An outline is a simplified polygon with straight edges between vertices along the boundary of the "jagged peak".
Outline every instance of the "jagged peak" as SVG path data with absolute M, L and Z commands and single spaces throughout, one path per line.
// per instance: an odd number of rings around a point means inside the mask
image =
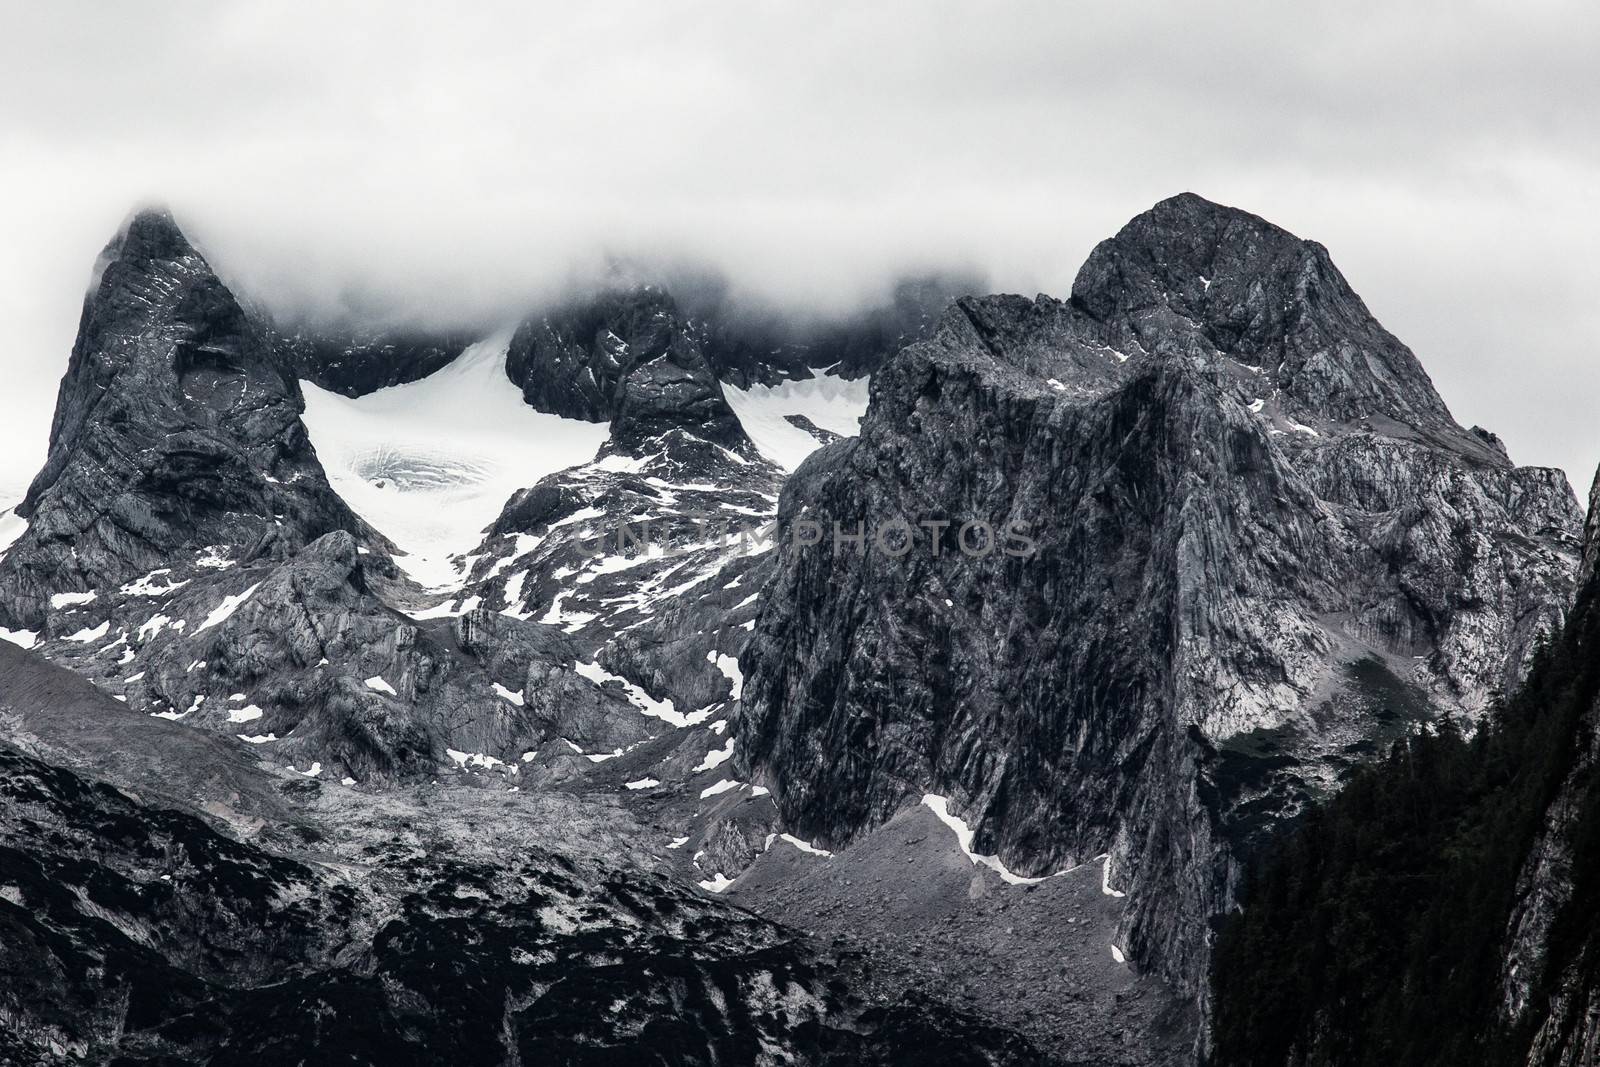
M 1141 348 L 1152 334 L 1197 337 L 1203 344 L 1261 375 L 1263 389 L 1274 389 L 1301 421 L 1321 419 L 1350 424 L 1365 418 L 1390 419 L 1410 428 L 1441 432 L 1493 464 L 1506 461 L 1502 454 L 1458 428 L 1414 354 L 1378 323 L 1332 261 L 1325 248 L 1246 211 L 1185 193 L 1163 200 L 1130 220 L 1115 236 L 1097 245 L 1073 281 L 1072 304 L 1101 325 L 1112 345 Z
M 169 207 L 161 204 L 139 206 L 128 216 L 117 236 L 123 258 L 156 259 L 171 260 L 195 253 L 195 249 L 178 223 Z
M 144 267 L 154 262 L 178 260 L 198 254 L 167 206 L 158 203 L 138 206 L 126 217 L 116 233 L 101 252 L 92 269 L 88 290 L 91 296 L 98 290 L 107 268 L 116 261 Z

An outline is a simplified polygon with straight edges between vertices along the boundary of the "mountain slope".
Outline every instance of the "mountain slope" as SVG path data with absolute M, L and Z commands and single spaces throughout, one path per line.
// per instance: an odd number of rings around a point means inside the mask
M 1600 1051 L 1592 1019 L 1600 985 L 1600 929 L 1593 920 L 1600 895 L 1600 796 L 1595 744 L 1600 684 L 1600 588 L 1590 576 L 1559 637 L 1538 657 L 1525 683 L 1470 742 L 1453 731 L 1413 738 L 1305 822 L 1252 878 L 1241 913 L 1230 919 L 1220 940 L 1213 978 L 1216 1008 L 1214 1063 L 1231 1064 L 1525 1064 L 1549 1067 L 1590 1063 Z
M 159 720 L 137 717 L 31 654 L 0 643 L 0 721 L 45 759 L 0 742 L 0 981 L 0 1058 L 29 1063 L 129 1062 L 274 1064 L 311 1055 L 352 1063 L 405 1064 L 789 1062 L 807 1064 L 1029 1064 L 1052 1062 L 1025 1041 L 932 998 L 884 998 L 860 958 L 835 953 L 629 861 L 626 816 L 553 798 L 511 795 L 489 804 L 480 789 L 439 789 L 424 801 L 329 786 L 220 754 L 194 759 L 218 741 Z M 62 765 L 120 766 L 136 776 L 144 796 Z M 175 803 L 179 797 L 231 818 L 224 829 Z M 48 690 L 56 707 L 40 711 L 37 699 Z M 153 769 L 162 787 L 144 788 Z

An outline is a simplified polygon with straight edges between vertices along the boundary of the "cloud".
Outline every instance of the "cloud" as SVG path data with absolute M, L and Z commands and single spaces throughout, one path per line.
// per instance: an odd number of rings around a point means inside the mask
M 1600 236 L 1600 135 L 1593 121 L 1600 85 L 1588 44 L 1600 36 L 1600 11 L 1587 4 L 979 4 L 924 0 L 851 5 L 710 2 L 544 5 L 270 4 L 10 5 L 0 52 L 0 147 L 10 208 L 0 236 L 0 311 L 9 327 L 8 377 L 24 411 L 3 431 L 0 483 L 24 481 L 38 461 L 88 269 L 99 247 L 136 201 L 164 200 L 239 287 L 282 307 L 376 308 L 434 318 L 474 319 L 534 303 L 615 255 L 705 262 L 727 272 L 741 291 L 796 306 L 833 311 L 870 298 L 905 269 L 972 264 L 1005 290 L 1065 292 L 1091 246 L 1155 200 L 1185 188 L 1250 209 L 1324 244 L 1384 322 L 1416 350 L 1459 418 L 1501 431 L 1520 461 L 1565 465 L 1582 484 L 1599 456 L 1585 398 L 1600 393 L 1593 247 Z

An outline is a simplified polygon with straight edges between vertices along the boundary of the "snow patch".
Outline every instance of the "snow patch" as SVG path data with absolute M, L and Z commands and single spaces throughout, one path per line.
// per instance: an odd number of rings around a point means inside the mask
M 395 561 L 416 581 L 434 590 L 457 586 L 465 575 L 454 558 L 474 549 L 511 494 L 550 474 L 591 460 L 607 438 L 608 426 L 541 413 L 528 406 L 503 369 L 511 333 L 506 331 L 471 346 L 447 366 L 424 379 L 350 399 L 303 381 L 305 408 L 303 419 L 332 487 L 359 514 L 394 542 L 402 554 Z
M 1006 883 L 1016 885 L 1031 885 L 1045 881 L 1043 877 L 1028 878 L 1017 875 L 1008 870 L 997 856 L 979 855 L 972 851 L 971 845 L 975 834 L 964 821 L 950 812 L 947 798 L 927 793 L 922 799 L 924 804 L 955 833 L 962 852 L 976 865 L 986 866 L 997 873 Z
M 521 610 L 518 606 L 522 602 L 524 586 L 529 572 L 525 569 L 515 573 L 506 579 L 504 590 L 505 607 L 501 610 L 500 614 L 521 620 L 525 620 L 531 617 L 531 612 Z
M 370 689 L 379 692 L 385 693 L 392 696 L 396 696 L 397 692 L 391 684 L 382 676 L 378 675 L 365 679 L 365 685 Z
M 831 851 L 819 848 L 808 842 L 787 833 L 776 834 L 778 839 L 786 842 L 803 852 L 825 858 L 834 855 Z
M 732 686 L 730 700 L 737 700 L 741 698 L 744 679 L 736 657 L 719 653 L 714 650 L 707 653 L 707 657 L 730 682 Z
M 794 415 L 802 416 L 818 427 L 846 437 L 856 436 L 868 405 L 868 379 L 849 380 L 829 375 L 809 379 L 783 382 L 776 386 L 754 386 L 747 391 L 725 383 L 723 387 L 724 394 L 748 435 L 762 454 L 787 471 L 793 471 L 823 443 L 811 434 L 787 421 L 785 416 Z
M 742 784 L 734 780 L 722 779 L 715 784 L 702 790 L 700 794 L 700 799 L 707 799 L 737 788 Z
M 119 587 L 122 594 L 131 596 L 164 597 L 189 584 L 188 580 L 175 581 L 170 578 L 171 570 L 167 568 L 159 568 L 134 581 Z
M 31 649 L 37 642 L 39 632 L 23 630 L 11 630 L 0 626 L 0 639 L 16 645 L 24 649 Z
M 260 586 L 259 582 L 235 596 L 225 596 L 221 604 L 211 612 L 195 631 L 195 635 L 221 624 L 231 617 L 242 604 L 249 599 Z
M 66 592 L 53 594 L 50 599 L 51 607 L 55 609 L 91 603 L 97 599 L 97 593 L 93 591 L 86 592 Z
M 142 644 L 158 635 L 162 630 L 170 625 L 175 629 L 182 630 L 184 626 L 183 622 L 174 623 L 170 616 L 158 613 L 139 626 L 137 630 L 137 636 Z
M 726 762 L 732 758 L 735 741 L 730 736 L 722 748 L 709 751 L 699 764 L 693 769 L 692 773 L 700 773 L 712 770 Z
M 1125 892 L 1112 888 L 1110 880 L 1110 857 L 1108 853 L 1103 858 L 1102 875 L 1102 891 L 1104 895 L 1120 898 L 1126 896 Z
M 202 567 L 221 570 L 233 567 L 235 563 L 227 555 L 228 550 L 223 546 L 208 546 L 196 558 L 196 565 Z
M 108 634 L 110 627 L 110 621 L 106 620 L 96 627 L 86 627 L 66 636 L 65 640 L 81 643 L 87 643 L 101 639 Z
M 486 769 L 504 765 L 503 761 L 483 753 L 469 753 L 452 749 L 446 749 L 447 756 L 460 767 L 474 766 Z
M 656 700 L 640 687 L 627 679 L 608 671 L 595 662 L 586 663 L 579 660 L 574 667 L 574 671 L 600 687 L 611 680 L 619 683 L 623 688 L 629 701 L 645 715 L 661 719 L 676 727 L 680 728 L 698 723 L 709 715 L 709 711 L 686 715 L 677 712 L 672 699 Z

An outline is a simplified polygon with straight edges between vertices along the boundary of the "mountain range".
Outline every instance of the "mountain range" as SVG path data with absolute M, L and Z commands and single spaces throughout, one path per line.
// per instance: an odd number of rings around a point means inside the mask
M 1515 465 L 1495 433 L 1457 423 L 1413 353 L 1376 321 L 1322 247 L 1242 211 L 1187 193 L 1155 204 L 1095 248 L 1064 296 L 976 295 L 958 273 L 907 279 L 884 305 L 836 322 L 750 312 L 721 297 L 632 280 L 546 306 L 483 336 L 284 324 L 227 286 L 166 210 L 137 212 L 101 254 L 59 392 L 46 461 L 0 532 L 0 1057 L 27 1063 L 1419 1063 L 1375 1003 L 1415 1005 L 1442 936 L 1427 906 L 1384 913 L 1397 961 L 1362 969 L 1384 939 L 1350 932 L 1390 894 L 1471 884 L 1462 856 L 1489 855 L 1500 888 L 1472 906 L 1473 979 L 1461 978 L 1459 1048 L 1495 1048 L 1496 1062 L 1583 1063 L 1591 1053 L 1588 627 L 1597 540 L 1560 470 Z M 1370 799 L 1418 794 L 1459 830 L 1485 809 L 1519 812 L 1514 831 L 1411 839 L 1434 819 L 1374 817 Z M 1394 851 L 1428 858 L 1426 878 L 1390 880 Z M 1450 785 L 1412 770 L 1416 753 L 1436 754 Z

